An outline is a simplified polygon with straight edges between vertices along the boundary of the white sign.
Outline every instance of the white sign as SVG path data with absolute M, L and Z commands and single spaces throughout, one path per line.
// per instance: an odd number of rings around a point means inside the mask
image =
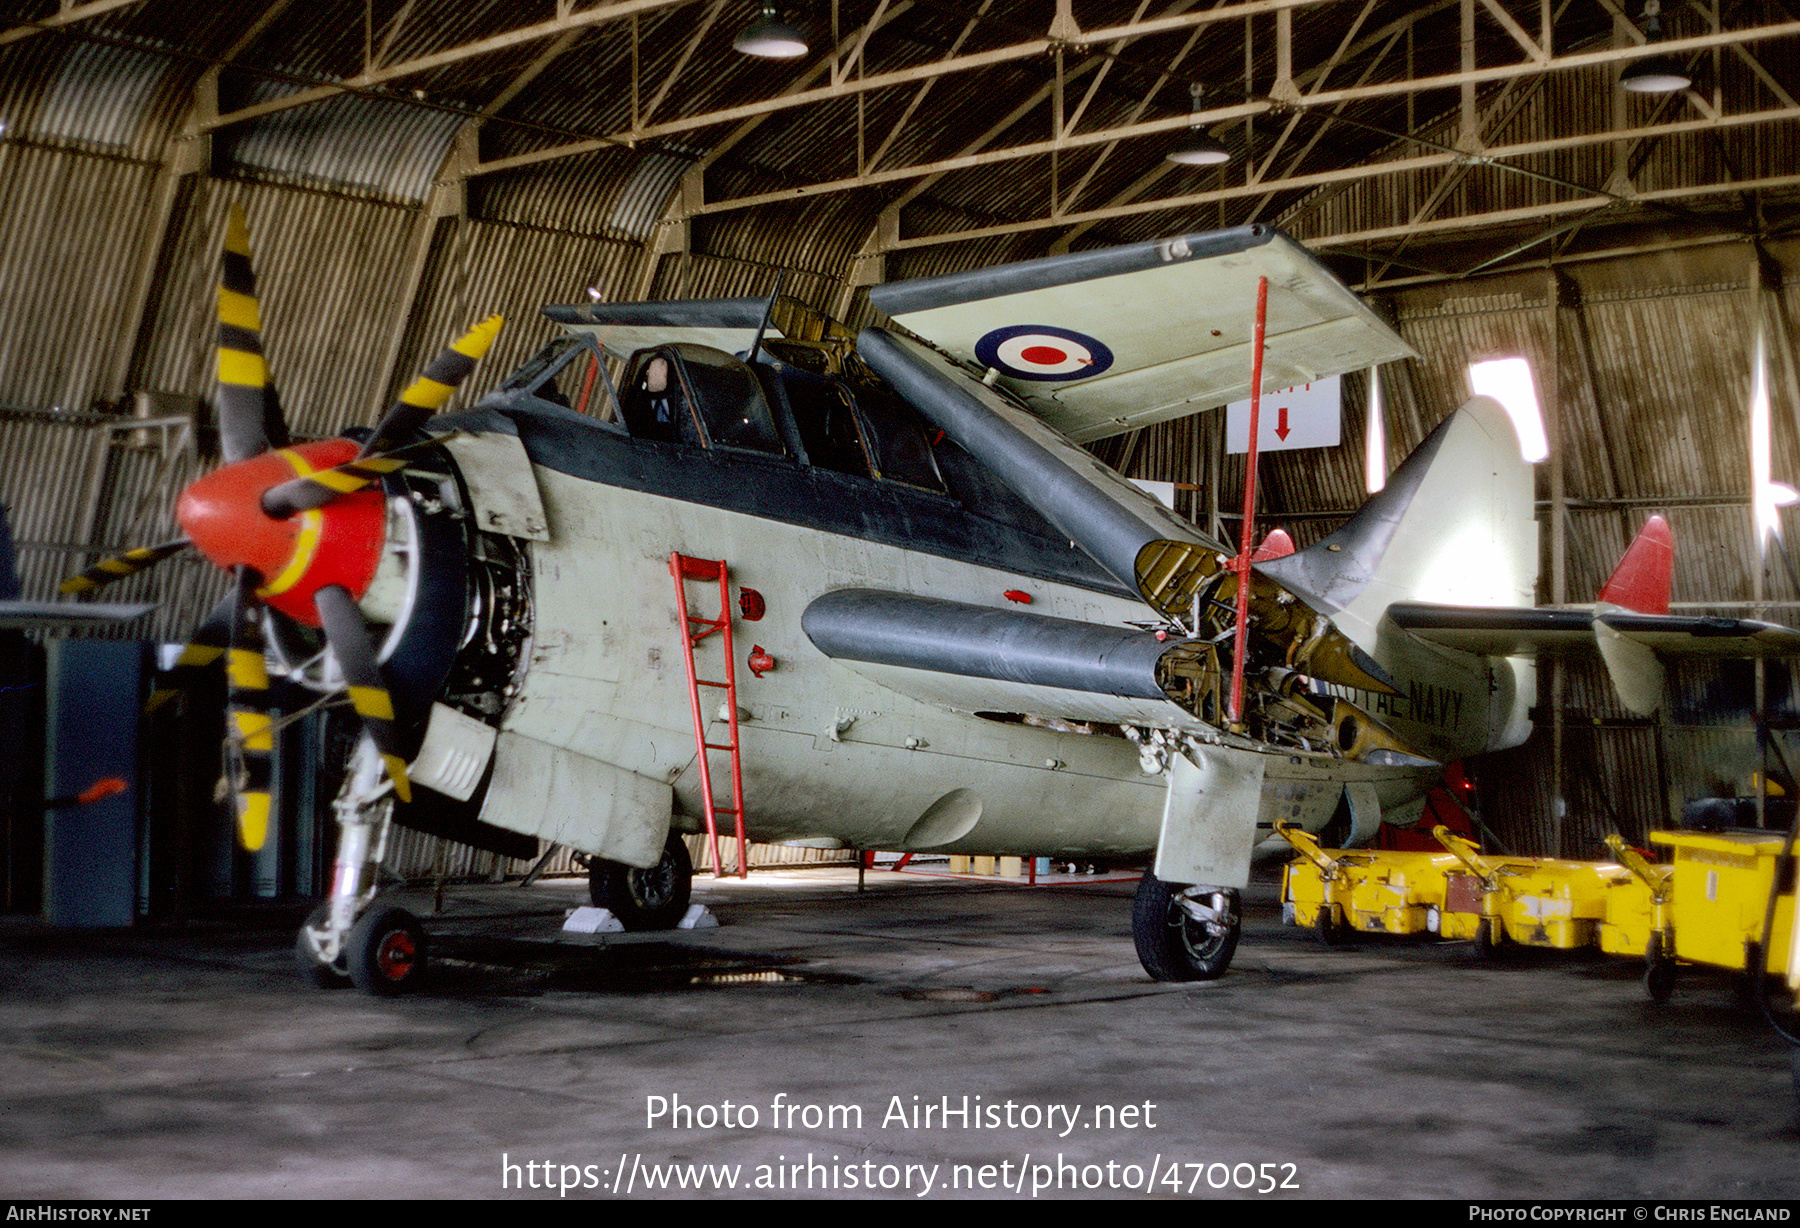
M 1132 478 L 1129 481 L 1135 486 L 1157 499 L 1162 505 L 1171 510 L 1175 510 L 1175 483 L 1169 482 Z
M 1265 451 L 1337 446 L 1341 441 L 1341 376 L 1331 376 L 1324 379 L 1292 388 L 1264 393 L 1260 403 L 1258 450 Z M 1240 454 L 1248 451 L 1248 430 L 1250 404 L 1247 399 L 1227 405 L 1227 452 Z

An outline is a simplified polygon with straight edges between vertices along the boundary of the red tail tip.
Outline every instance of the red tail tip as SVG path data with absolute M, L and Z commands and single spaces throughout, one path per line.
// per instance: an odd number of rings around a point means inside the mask
M 1598 601 L 1638 613 L 1659 615 L 1668 613 L 1672 586 L 1673 554 L 1674 548 L 1672 532 L 1663 516 L 1653 515 L 1647 521 L 1598 595 Z

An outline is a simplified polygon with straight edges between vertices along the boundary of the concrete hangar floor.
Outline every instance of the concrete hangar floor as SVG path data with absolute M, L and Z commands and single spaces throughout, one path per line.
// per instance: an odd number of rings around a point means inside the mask
M 853 870 L 759 873 L 745 883 L 696 880 L 696 896 L 724 920 L 721 929 L 615 940 L 561 934 L 562 915 L 586 899 L 577 882 L 454 888 L 428 925 L 436 961 L 420 994 L 388 1000 L 303 986 L 291 960 L 294 916 L 128 932 L 52 931 L 23 920 L 0 924 L 0 1191 L 9 1198 L 992 1197 L 1796 1198 L 1800 1193 L 1789 1054 L 1724 977 L 1691 971 L 1664 1007 L 1647 1001 L 1632 963 L 1555 955 L 1484 965 L 1471 945 L 1364 939 L 1334 950 L 1282 924 L 1273 882 L 1252 885 L 1242 946 L 1223 980 L 1187 985 L 1150 982 L 1132 954 L 1129 878 L 1084 879 L 1038 889 L 877 871 L 859 895 Z

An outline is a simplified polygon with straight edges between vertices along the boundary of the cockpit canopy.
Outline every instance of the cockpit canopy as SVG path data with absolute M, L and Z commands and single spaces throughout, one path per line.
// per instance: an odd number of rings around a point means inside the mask
M 638 439 L 710 449 L 723 449 L 790 457 L 809 466 L 942 492 L 946 488 L 923 422 L 910 406 L 877 381 L 853 381 L 825 371 L 806 344 L 782 339 L 766 340 L 754 365 L 714 347 L 690 341 L 667 342 L 635 351 L 620 365 L 584 336 L 557 339 L 501 387 L 570 409 Z

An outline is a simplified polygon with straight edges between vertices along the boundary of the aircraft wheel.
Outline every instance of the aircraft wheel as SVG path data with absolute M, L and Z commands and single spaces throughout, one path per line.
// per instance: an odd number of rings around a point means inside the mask
M 321 905 L 311 913 L 302 929 L 296 936 L 295 951 L 297 970 L 306 983 L 317 989 L 333 989 L 346 987 L 350 982 L 347 974 L 339 965 L 323 963 L 316 956 L 305 931 L 322 926 L 329 913 L 329 905 Z
M 1660 1004 L 1668 1001 L 1674 990 L 1676 978 L 1676 964 L 1674 958 L 1664 953 L 1661 935 L 1652 934 L 1646 952 L 1646 965 L 1643 981 L 1647 996 L 1654 1002 Z
M 365 912 L 352 928 L 346 942 L 345 959 L 351 981 L 359 990 L 379 996 L 394 996 L 415 990 L 422 979 L 426 965 L 426 937 L 418 921 L 404 909 L 387 905 L 377 905 Z
M 1215 979 L 1226 971 L 1235 952 L 1242 926 L 1237 890 L 1196 887 L 1168 883 L 1147 871 L 1140 881 L 1133 907 L 1133 937 L 1141 965 L 1153 979 L 1161 981 L 1190 981 Z M 1207 921 L 1193 917 L 1182 905 L 1184 898 L 1214 909 L 1216 917 Z
M 594 906 L 610 910 L 628 930 L 657 930 L 673 928 L 684 916 L 689 904 L 693 871 L 692 862 L 684 841 L 676 832 L 670 832 L 661 858 L 654 867 L 642 869 L 598 858 L 590 865 L 590 898 Z

